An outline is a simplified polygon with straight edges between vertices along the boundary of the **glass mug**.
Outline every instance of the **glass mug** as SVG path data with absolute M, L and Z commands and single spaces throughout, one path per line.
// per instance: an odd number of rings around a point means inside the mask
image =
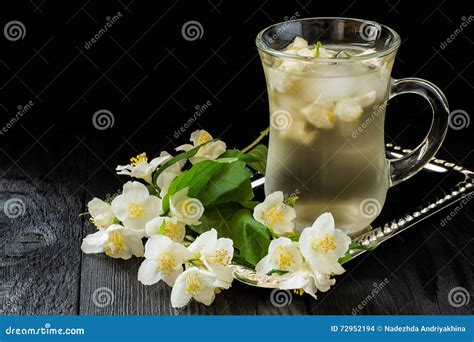
M 383 207 L 388 189 L 417 173 L 437 152 L 447 132 L 449 113 L 447 100 L 441 91 L 430 82 L 415 78 L 395 80 L 390 77 L 392 67 L 400 41 L 399 35 L 388 27 L 369 21 L 345 18 L 309 18 L 281 23 L 269 27 L 258 34 L 256 41 L 266 77 L 270 111 L 270 132 L 268 158 L 265 179 L 265 191 L 266 195 L 278 190 L 298 197 L 295 207 L 297 215 L 296 223 L 299 228 L 309 227 L 317 216 L 326 211 L 333 213 L 337 226 L 354 237 L 367 229 Z M 404 93 L 414 93 L 423 96 L 430 104 L 433 111 L 433 120 L 428 134 L 422 143 L 410 153 L 398 159 L 387 160 L 384 143 L 384 119 L 387 100 Z

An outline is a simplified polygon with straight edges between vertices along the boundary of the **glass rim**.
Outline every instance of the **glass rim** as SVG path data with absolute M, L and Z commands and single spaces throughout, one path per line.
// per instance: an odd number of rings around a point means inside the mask
M 385 56 L 397 50 L 401 43 L 401 39 L 398 33 L 394 30 L 387 26 L 374 21 L 354 18 L 342 17 L 313 17 L 309 18 L 295 19 L 277 23 L 267 27 L 259 32 L 256 37 L 255 43 L 259 50 L 275 57 L 291 59 L 303 61 L 316 60 L 323 63 L 349 63 L 369 60 L 371 59 Z M 366 54 L 349 58 L 344 58 L 305 56 L 301 56 L 287 53 L 283 51 L 274 49 L 268 46 L 263 39 L 263 35 L 269 30 L 278 26 L 287 23 L 309 21 L 316 21 L 319 20 L 348 20 L 363 23 L 369 23 L 380 27 L 387 30 L 393 37 L 393 41 L 382 49 Z

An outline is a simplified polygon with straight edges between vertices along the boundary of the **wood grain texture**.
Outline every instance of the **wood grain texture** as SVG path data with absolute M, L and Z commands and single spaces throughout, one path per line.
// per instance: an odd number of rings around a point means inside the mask
M 91 144 L 86 140 L 70 146 L 60 146 L 48 152 L 36 148 L 16 165 L 5 155 L 0 155 L 0 209 L 10 198 L 20 198 L 25 204 L 25 214 L 13 220 L 0 211 L 0 271 L 1 314 L 71 314 L 94 315 L 245 315 L 410 314 L 473 314 L 472 299 L 469 304 L 458 307 L 451 306 L 448 293 L 454 288 L 461 287 L 473 292 L 473 213 L 472 206 L 467 206 L 442 228 L 439 221 L 449 213 L 448 209 L 432 217 L 381 246 L 373 252 L 365 254 L 345 265 L 346 273 L 337 277 L 337 284 L 328 293 L 319 293 L 316 301 L 307 295 L 299 296 L 291 292 L 279 294 L 280 299 L 289 294 L 292 303 L 288 305 L 272 304 L 272 290 L 255 288 L 235 281 L 231 289 L 220 293 L 212 305 L 206 306 L 193 302 L 183 310 L 172 309 L 170 302 L 170 288 L 162 283 L 144 287 L 136 278 L 141 259 L 121 260 L 108 258 L 104 255 L 83 254 L 79 251 L 82 237 L 96 230 L 84 219 L 78 217 L 78 213 L 83 212 L 88 201 L 95 196 L 102 198 L 117 191 L 128 178 L 115 175 L 113 166 L 124 163 L 123 156 L 139 152 L 117 143 L 115 154 L 100 154 L 90 148 Z
M 0 154 L 0 215 L 0 299 L 2 303 L 0 314 L 33 314 L 37 315 L 56 314 L 77 314 L 81 255 L 79 248 L 81 235 L 81 224 L 78 214 L 83 211 L 83 191 L 77 188 L 77 184 L 84 176 L 85 169 L 76 160 L 84 157 L 80 150 L 76 150 L 73 158 L 64 158 L 66 145 L 59 149 L 35 149 L 20 158 L 16 155 L 2 150 Z M 8 209 L 16 210 L 13 215 Z M 16 209 L 11 207 L 16 204 Z

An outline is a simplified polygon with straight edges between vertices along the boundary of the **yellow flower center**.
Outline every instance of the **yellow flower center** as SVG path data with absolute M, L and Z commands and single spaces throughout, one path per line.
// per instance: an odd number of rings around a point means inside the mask
M 144 208 L 141 207 L 136 204 L 131 204 L 129 207 L 129 212 L 131 217 L 133 218 L 137 218 L 143 216 L 144 216 L 145 213 Z
M 204 144 L 205 143 L 211 140 L 212 140 L 210 135 L 208 133 L 204 133 L 197 138 L 196 143 L 198 145 Z
M 130 158 L 130 165 L 135 167 L 139 165 L 140 164 L 149 162 L 148 161 L 145 151 L 144 153 L 139 154 L 135 157 Z
M 301 288 L 297 289 L 294 289 L 293 292 L 298 295 L 301 296 L 304 294 L 304 290 Z
M 330 122 L 332 123 L 336 122 L 334 121 L 336 120 L 335 115 L 333 111 L 328 111 L 327 114 L 327 116 Z
M 99 228 L 99 227 L 96 222 L 94 218 L 92 217 L 90 217 L 89 220 L 90 223 L 94 225 L 98 230 Z
M 204 289 L 204 288 L 199 277 L 196 273 L 189 273 L 186 279 L 186 282 L 185 291 L 189 294 L 194 297 L 200 292 Z
M 230 256 L 229 256 L 227 251 L 223 249 L 219 250 L 217 250 L 210 258 L 213 262 L 225 266 L 229 264 L 231 260 Z
M 284 220 L 284 217 L 282 209 L 280 206 L 274 206 L 263 214 L 263 220 L 268 227 L 272 229 L 273 225 Z
M 335 239 L 333 235 L 331 235 L 325 234 L 323 238 L 314 240 L 312 244 L 312 247 L 317 250 L 322 249 L 326 253 L 327 253 L 332 250 L 336 249 Z
M 118 255 L 122 255 L 125 249 L 125 244 L 122 236 L 119 232 L 115 231 L 113 231 L 109 234 L 108 239 L 108 245 L 104 246 L 104 253 L 109 256 L 111 256 L 114 254 Z
M 161 272 L 166 275 L 170 275 L 173 271 L 174 269 L 175 259 L 168 253 L 161 253 L 161 254 L 158 258 L 158 263 L 157 270 Z
M 163 232 L 163 234 L 169 237 L 173 240 L 176 241 L 180 240 L 181 237 L 180 230 L 177 223 L 171 222 L 166 222 Z
M 282 246 L 278 246 L 276 249 L 278 255 L 277 258 L 277 262 L 279 269 L 280 270 L 285 271 L 289 270 L 294 262 L 294 259 L 292 255 L 285 250 Z

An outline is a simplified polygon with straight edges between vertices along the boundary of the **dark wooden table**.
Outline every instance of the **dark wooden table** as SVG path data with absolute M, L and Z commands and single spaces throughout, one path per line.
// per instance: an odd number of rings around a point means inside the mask
M 309 296 L 293 295 L 291 304 L 279 308 L 271 304 L 270 297 L 271 291 L 247 286 L 235 281 L 232 288 L 220 294 L 210 307 L 195 303 L 182 310 L 174 310 L 170 304 L 170 288 L 163 284 L 144 286 L 137 281 L 137 271 L 141 260 L 135 258 L 127 261 L 108 258 L 104 255 L 84 255 L 79 248 L 83 237 L 95 229 L 78 214 L 86 210 L 86 203 L 94 196 L 102 197 L 119 189 L 125 179 L 115 175 L 113 168 L 136 151 L 124 141 L 112 142 L 106 139 L 95 141 L 73 137 L 62 141 L 59 137 L 55 144 L 45 146 L 40 142 L 28 142 L 32 147 L 11 145 L 2 146 L 0 156 L 0 205 L 11 199 L 19 199 L 24 203 L 25 213 L 17 218 L 9 218 L 0 210 L 0 294 L 2 314 L 117 315 L 194 315 L 221 314 L 254 315 L 259 314 L 292 315 L 353 314 L 358 305 L 364 305 L 358 314 L 473 314 L 473 301 L 458 308 L 449 303 L 448 294 L 453 288 L 461 287 L 473 294 L 473 213 L 472 206 L 465 206 L 444 228 L 439 224 L 446 211 L 433 216 L 376 249 L 348 263 L 346 273 L 337 277 L 337 284 L 328 293 L 320 293 L 317 302 Z M 94 304 L 94 292 L 109 291 L 113 300 L 107 305 L 103 306 Z M 388 284 L 375 295 L 371 295 L 374 285 L 384 281 Z M 411 184 L 399 185 L 415 190 L 418 174 Z M 96 150 L 99 146 L 109 146 L 101 153 Z

